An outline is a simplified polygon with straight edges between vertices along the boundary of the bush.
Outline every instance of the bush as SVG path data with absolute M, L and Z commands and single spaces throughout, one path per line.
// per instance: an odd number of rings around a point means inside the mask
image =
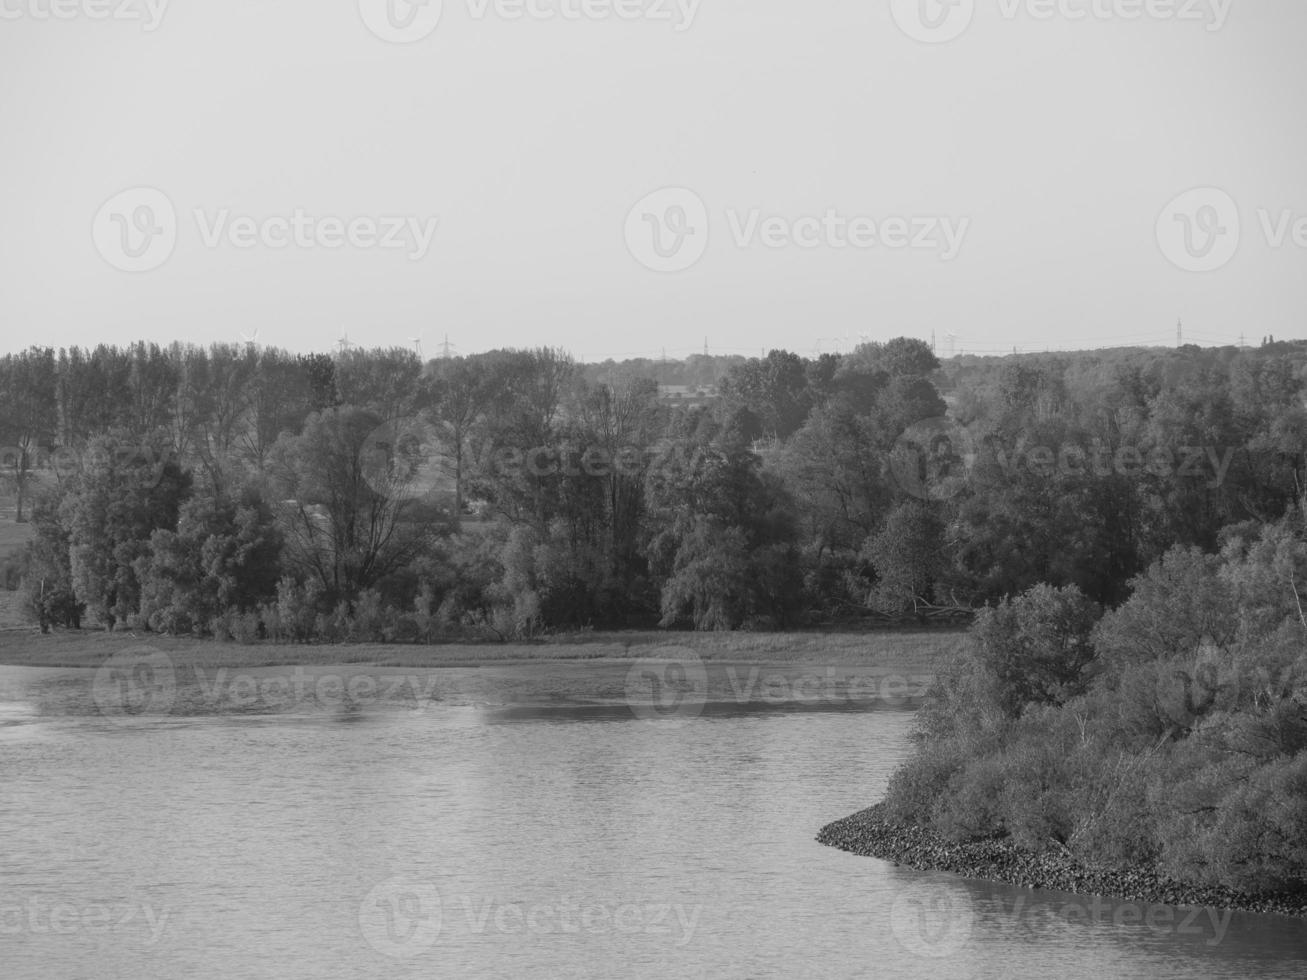
M 354 605 L 354 611 L 349 624 L 349 637 L 352 642 L 373 643 L 385 642 L 386 637 L 386 629 L 394 620 L 393 610 L 383 608 L 381 595 L 379 591 L 369 589 L 360 594 Z
M 25 563 L 21 555 L 9 555 L 0 561 L 0 589 L 11 592 L 17 592 L 22 588 Z
M 965 755 L 954 742 L 926 743 L 896 770 L 890 778 L 885 801 L 885 812 L 888 820 L 904 824 L 929 824 L 934 805 L 943 795 L 952 780 L 965 763 Z
M 318 633 L 318 608 L 322 593 L 321 585 L 314 579 L 310 579 L 302 586 L 287 575 L 278 582 L 276 608 L 278 627 L 278 638 L 286 641 L 300 643 L 310 642 Z
M 1307 889 L 1307 684 L 1307 633 L 1297 607 L 1272 591 L 1307 579 L 1307 554 L 1279 528 L 1264 529 L 1274 546 L 1227 548 L 1226 566 L 1193 551 L 1177 550 L 1139 579 L 1135 595 L 1094 629 L 1095 606 L 1073 589 L 1036 588 L 979 616 L 954 668 L 930 692 L 918 719 L 918 748 L 889 780 L 887 816 L 904 824 L 928 824 L 952 838 L 1004 837 L 1027 852 L 1063 848 L 1087 863 L 1156 868 L 1182 881 L 1254 892 Z M 1234 585 L 1275 602 L 1229 604 Z
M 1006 824 L 1002 807 L 1002 797 L 1007 775 L 1003 760 L 997 756 L 982 756 L 967 760 L 964 765 L 953 773 L 944 792 L 934 802 L 931 812 L 934 828 L 952 839 L 965 840 L 1005 836 Z

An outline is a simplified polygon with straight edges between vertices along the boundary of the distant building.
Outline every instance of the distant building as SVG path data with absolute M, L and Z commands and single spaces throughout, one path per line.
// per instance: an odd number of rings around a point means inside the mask
M 658 400 L 670 405 L 690 406 L 705 405 L 710 403 L 719 397 L 716 387 L 712 385 L 691 386 L 681 385 L 658 385 Z

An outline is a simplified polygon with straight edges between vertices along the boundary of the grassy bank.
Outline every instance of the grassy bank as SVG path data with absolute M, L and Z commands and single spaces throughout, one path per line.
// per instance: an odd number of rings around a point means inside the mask
M 366 644 L 314 645 L 236 644 L 142 634 L 67 631 L 44 636 L 30 630 L 0 631 L 0 664 L 47 667 L 96 667 L 115 653 L 144 646 L 165 652 L 177 662 L 202 667 L 252 668 L 292 665 L 359 665 L 428 668 L 634 659 L 644 657 L 676 657 L 675 649 L 690 650 L 706 663 L 793 664 L 873 667 L 905 673 L 932 673 L 944 668 L 961 638 L 962 632 L 792 633 L 787 634 L 627 632 L 564 634 L 533 643 L 452 644 L 431 646 Z

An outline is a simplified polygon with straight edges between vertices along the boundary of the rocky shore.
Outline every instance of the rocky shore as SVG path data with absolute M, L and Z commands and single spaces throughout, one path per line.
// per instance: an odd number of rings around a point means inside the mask
M 926 828 L 897 825 L 886 821 L 880 804 L 823 827 L 816 838 L 820 843 L 863 856 L 874 857 L 918 870 L 951 872 L 969 878 L 989 880 L 1022 887 L 1093 895 L 1122 900 L 1174 906 L 1201 906 L 1249 912 L 1307 917 L 1307 893 L 1284 895 L 1248 895 L 1223 887 L 1196 886 L 1174 881 L 1148 869 L 1112 869 L 1085 866 L 1068 855 L 1028 853 L 1002 840 L 955 843 Z

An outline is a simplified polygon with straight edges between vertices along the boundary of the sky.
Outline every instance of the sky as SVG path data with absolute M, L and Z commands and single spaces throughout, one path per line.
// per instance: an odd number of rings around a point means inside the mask
M 808 356 L 902 335 L 934 340 L 942 355 L 1176 343 L 1232 343 L 1307 337 L 1306 4 L 1293 0 L 425 0 L 0 0 L 0 347 L 257 341 L 302 352 L 351 344 L 471 353 L 502 347 L 562 346 L 582 360 L 790 349 Z

